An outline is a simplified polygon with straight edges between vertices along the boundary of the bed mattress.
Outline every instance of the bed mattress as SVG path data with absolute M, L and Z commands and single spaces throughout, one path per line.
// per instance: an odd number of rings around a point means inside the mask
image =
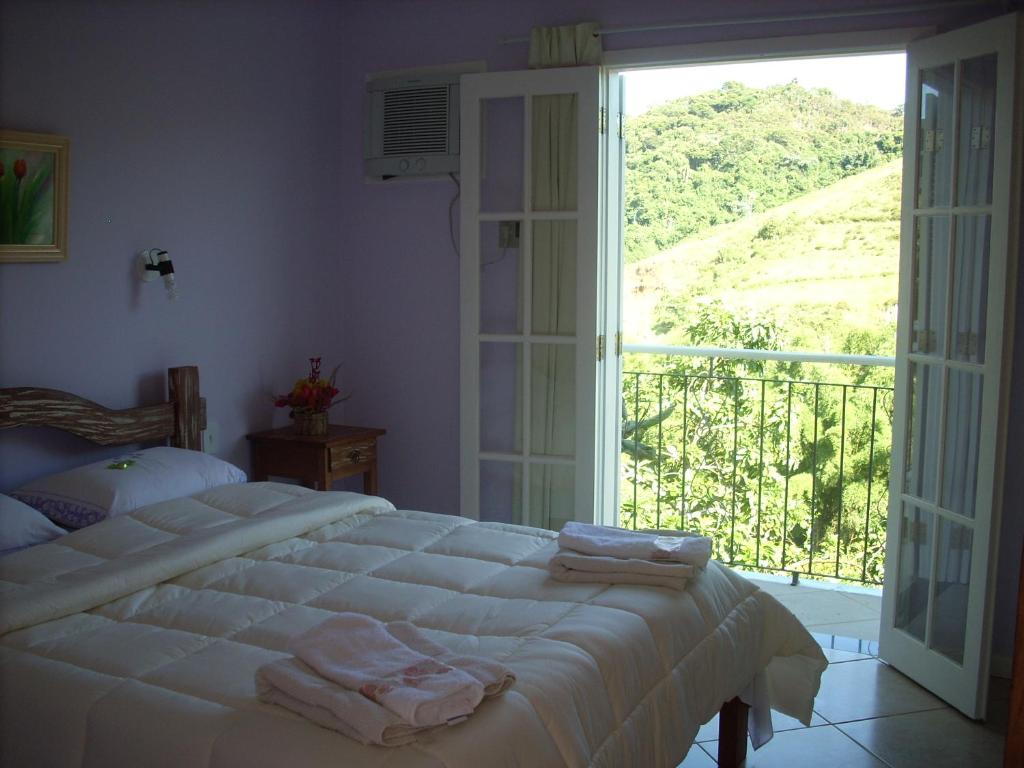
M 0 560 L 0 760 L 7 766 L 427 766 L 673 766 L 681 761 L 701 725 L 758 675 L 773 707 L 807 722 L 825 661 L 816 643 L 785 607 L 741 577 L 713 563 L 682 592 L 659 588 L 558 583 L 548 578 L 547 561 L 558 550 L 554 532 L 393 508 L 381 498 L 270 483 L 219 487 L 192 497 L 156 504 Z M 345 610 L 384 620 L 409 619 L 436 641 L 455 651 L 494 658 L 511 668 L 518 680 L 506 694 L 483 704 L 466 722 L 427 734 L 413 744 L 396 748 L 365 746 L 255 698 L 254 673 L 263 663 L 287 656 L 288 639 Z

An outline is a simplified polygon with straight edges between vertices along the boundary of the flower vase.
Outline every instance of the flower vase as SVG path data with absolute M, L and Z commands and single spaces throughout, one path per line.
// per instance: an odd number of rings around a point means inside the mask
M 328 416 L 327 412 L 317 412 L 315 413 L 294 413 L 293 417 L 295 430 L 297 434 L 311 436 L 322 436 L 327 434 L 328 430 Z

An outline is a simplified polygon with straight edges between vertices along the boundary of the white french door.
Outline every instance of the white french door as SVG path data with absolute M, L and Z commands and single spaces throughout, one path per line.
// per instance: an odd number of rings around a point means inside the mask
M 1014 14 L 912 44 L 908 47 L 906 120 L 895 414 L 880 648 L 881 657 L 970 717 L 983 718 L 987 691 L 992 610 L 1006 420 L 1005 389 L 1012 321 L 1014 264 L 1010 263 L 1016 220 L 1010 206 L 1019 136 L 1014 136 L 1016 49 L 1019 20 Z
M 467 75 L 461 79 L 461 477 L 461 514 L 468 517 L 559 529 L 567 520 L 595 520 L 595 436 L 599 339 L 598 265 L 599 189 L 599 68 L 573 68 Z

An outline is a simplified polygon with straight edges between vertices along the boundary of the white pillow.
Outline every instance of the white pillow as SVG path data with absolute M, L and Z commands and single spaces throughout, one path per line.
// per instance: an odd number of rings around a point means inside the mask
M 107 518 L 129 513 L 148 504 L 191 495 L 219 485 L 246 482 L 246 475 L 242 470 L 211 455 L 195 451 L 169 447 L 157 447 L 139 451 L 111 460 L 105 460 L 35 480 L 13 491 L 11 495 L 38 510 L 55 522 L 70 528 L 80 528 Z
M 0 554 L 45 542 L 64 535 L 65 531 L 55 525 L 35 509 L 9 496 L 0 494 Z

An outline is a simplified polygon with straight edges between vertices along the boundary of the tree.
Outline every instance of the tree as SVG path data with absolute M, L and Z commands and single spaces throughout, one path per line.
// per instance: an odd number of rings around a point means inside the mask
M 877 581 L 881 581 L 891 423 L 891 389 L 880 374 L 853 384 L 831 384 L 821 366 L 719 358 L 666 357 L 657 373 L 627 373 L 624 377 L 623 501 L 620 524 L 632 528 L 679 528 L 714 537 L 716 557 L 727 562 Z M 723 304 L 670 301 L 661 310 L 658 327 L 667 334 L 681 329 L 693 345 L 767 350 L 785 348 L 784 331 L 770 318 L 733 316 Z M 856 334 L 849 342 L 852 349 L 865 340 Z
M 626 121 L 626 154 L 625 249 L 627 262 L 645 258 L 716 226 L 759 212 L 902 155 L 902 116 L 898 113 L 844 101 L 825 89 L 805 89 L 796 82 L 759 89 L 729 81 L 717 90 L 671 101 Z

